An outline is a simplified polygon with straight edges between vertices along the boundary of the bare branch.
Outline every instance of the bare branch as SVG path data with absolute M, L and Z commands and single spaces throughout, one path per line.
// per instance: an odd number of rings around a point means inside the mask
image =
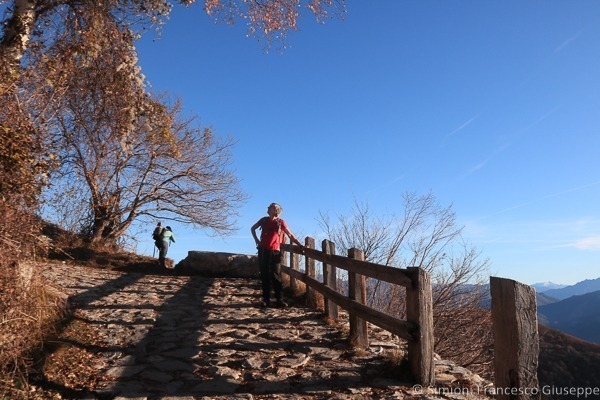
M 479 252 L 462 240 L 462 228 L 457 226 L 455 214 L 450 207 L 444 208 L 439 205 L 432 194 L 421 196 L 407 192 L 403 197 L 403 212 L 400 218 L 393 215 L 374 215 L 367 204 L 356 201 L 349 213 L 338 215 L 334 223 L 328 214 L 321 210 L 319 223 L 325 233 L 342 253 L 353 246 L 363 250 L 367 261 L 403 268 L 415 266 L 423 268 L 432 274 L 434 300 L 434 324 L 437 352 L 466 366 L 473 365 L 487 368 L 491 355 L 489 348 L 491 341 L 487 311 L 480 309 L 484 293 L 479 284 L 487 271 L 488 261 L 481 259 Z M 368 284 L 368 300 L 371 306 L 401 318 L 405 318 L 404 288 L 369 279 Z

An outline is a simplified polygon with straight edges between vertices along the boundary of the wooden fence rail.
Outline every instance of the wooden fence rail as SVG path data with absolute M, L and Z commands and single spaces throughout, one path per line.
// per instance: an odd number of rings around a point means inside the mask
M 281 245 L 281 250 L 289 253 L 289 265 L 282 264 L 282 272 L 289 275 L 291 290 L 297 290 L 297 281 L 302 281 L 307 287 L 307 304 L 316 307 L 316 292 L 323 296 L 327 316 L 333 320 L 337 320 L 337 306 L 347 310 L 350 316 L 350 342 L 357 347 L 368 347 L 366 323 L 371 323 L 408 341 L 408 359 L 412 374 L 417 383 L 426 386 L 435 384 L 433 353 L 434 349 L 433 326 L 432 292 L 429 274 L 420 268 L 400 269 L 364 261 L 364 256 L 359 249 L 350 249 L 347 257 L 335 255 L 335 244 L 325 239 L 322 244 L 322 251 L 315 249 L 314 239 L 306 237 L 306 249 L 287 244 Z M 406 298 L 407 320 L 403 320 L 369 307 L 365 304 L 366 300 L 366 277 L 372 278 L 406 287 Z M 343 295 L 337 291 L 336 268 L 348 270 L 349 284 L 348 296 Z M 323 274 L 324 282 L 319 282 L 316 277 L 315 261 L 323 262 Z M 304 255 L 306 259 L 305 273 L 299 271 L 299 255 Z

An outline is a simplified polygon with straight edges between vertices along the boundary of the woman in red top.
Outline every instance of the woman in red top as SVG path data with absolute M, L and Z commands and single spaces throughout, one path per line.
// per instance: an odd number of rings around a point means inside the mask
M 277 306 L 286 306 L 282 298 L 282 284 L 280 274 L 280 264 L 281 260 L 280 245 L 285 237 L 284 234 L 289 236 L 291 241 L 302 247 L 303 246 L 292 233 L 289 229 L 285 221 L 279 217 L 282 211 L 282 207 L 275 203 L 271 203 L 267 209 L 268 217 L 264 217 L 251 227 L 252 234 L 257 246 L 263 295 L 262 307 L 268 307 L 270 302 L 271 283 L 273 287 Z M 257 228 L 261 228 L 261 235 L 259 240 L 256 233 Z

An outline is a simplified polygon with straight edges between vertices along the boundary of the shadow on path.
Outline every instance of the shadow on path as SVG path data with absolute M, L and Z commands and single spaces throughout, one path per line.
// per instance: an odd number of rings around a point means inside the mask
M 131 398 L 142 397 L 152 399 L 167 396 L 181 398 L 198 398 L 202 396 L 245 394 L 301 394 L 313 398 L 324 396 L 333 388 L 364 387 L 363 377 L 366 373 L 363 367 L 343 359 L 349 352 L 349 346 L 334 329 L 324 324 L 318 313 L 303 308 L 263 309 L 258 307 L 260 289 L 256 282 L 246 279 L 217 280 L 193 277 L 158 309 L 158 317 L 144 338 L 121 359 L 121 364 L 109 371 L 109 375 L 118 376 L 118 381 L 102 394 L 102 398 Z
M 71 298 L 78 306 L 77 314 L 102 335 L 106 347 L 79 345 L 104 356 L 104 366 L 99 366 L 102 383 L 96 392 L 76 391 L 66 388 L 61 391 L 65 398 L 142 399 L 176 398 L 189 399 L 205 396 L 272 395 L 281 398 L 329 398 L 332 390 L 352 394 L 352 388 L 364 388 L 372 385 L 372 376 L 379 376 L 385 361 L 372 356 L 367 363 L 357 357 L 336 329 L 325 324 L 320 313 L 308 309 L 293 307 L 282 309 L 259 309 L 260 286 L 255 279 L 216 279 L 197 277 L 171 277 L 135 274 L 120 275 L 89 288 L 90 281 L 70 286 L 84 290 Z

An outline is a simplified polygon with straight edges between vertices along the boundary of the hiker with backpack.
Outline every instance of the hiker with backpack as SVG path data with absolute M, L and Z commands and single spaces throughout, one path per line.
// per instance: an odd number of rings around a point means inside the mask
M 162 243 L 162 232 L 163 228 L 162 227 L 161 222 L 158 222 L 152 234 L 152 239 L 153 239 L 155 243 L 155 247 L 158 248 L 160 254 L 160 251 Z M 153 251 L 153 255 L 154 257 L 154 253 Z M 156 250 L 155 248 L 154 251 Z
M 163 229 L 160 222 L 158 222 L 152 236 L 155 241 L 155 245 L 159 250 L 159 263 L 161 267 L 166 268 L 166 256 L 171 242 L 175 243 L 174 235 L 170 226 Z
M 290 231 L 285 221 L 278 216 L 282 213 L 282 207 L 276 203 L 271 203 L 268 207 L 267 212 L 268 216 L 262 218 L 250 228 L 257 247 L 262 287 L 262 295 L 263 299 L 261 303 L 262 308 L 270 306 L 271 288 L 273 288 L 276 302 L 276 306 L 281 307 L 287 306 L 282 297 L 282 285 L 280 267 L 281 259 L 280 244 L 284 243 L 285 235 L 289 236 L 290 240 L 303 248 L 305 248 Z M 261 230 L 260 240 L 258 239 L 256 231 L 259 227 Z

